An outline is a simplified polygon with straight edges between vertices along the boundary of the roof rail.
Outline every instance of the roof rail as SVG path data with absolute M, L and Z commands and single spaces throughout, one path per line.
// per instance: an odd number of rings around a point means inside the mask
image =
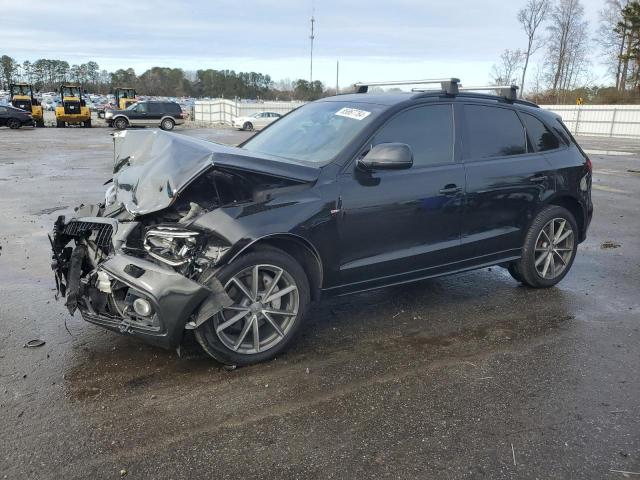
M 367 93 L 370 86 L 388 86 L 407 85 L 430 84 L 440 84 L 442 90 L 450 95 L 454 95 L 458 93 L 458 85 L 460 81 L 458 78 L 443 78 L 439 79 L 406 80 L 396 81 L 361 82 L 354 84 L 357 93 Z
M 497 91 L 498 95 L 503 97 L 508 100 L 517 100 L 517 91 L 519 87 L 515 85 L 493 85 L 491 86 L 474 86 L 464 87 L 460 86 L 458 91 L 490 91 L 492 90 Z

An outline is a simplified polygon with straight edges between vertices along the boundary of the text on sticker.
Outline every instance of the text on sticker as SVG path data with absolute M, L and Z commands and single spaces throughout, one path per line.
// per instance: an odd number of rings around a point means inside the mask
M 335 114 L 336 115 L 345 117 L 358 120 L 361 120 L 367 117 L 371 112 L 353 108 L 349 108 L 345 107 L 337 111 Z

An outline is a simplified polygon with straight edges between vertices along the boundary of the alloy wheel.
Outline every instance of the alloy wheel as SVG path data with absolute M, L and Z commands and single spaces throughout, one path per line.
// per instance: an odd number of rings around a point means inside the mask
M 266 264 L 259 264 L 246 268 L 235 275 L 225 284 L 225 290 L 235 303 L 214 317 L 214 326 L 217 336 L 225 346 L 235 352 L 243 354 L 254 354 L 267 351 L 281 342 L 292 328 L 297 318 L 300 302 L 298 287 L 293 277 L 283 268 Z
M 541 278 L 548 279 L 554 279 L 563 273 L 570 261 L 575 244 L 574 232 L 570 223 L 565 218 L 554 218 L 547 222 L 538 235 L 535 245 L 535 267 L 538 274 Z

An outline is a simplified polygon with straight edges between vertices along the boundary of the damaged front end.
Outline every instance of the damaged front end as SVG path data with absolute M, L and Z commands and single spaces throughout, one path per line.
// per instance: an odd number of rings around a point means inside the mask
M 79 217 L 66 222 L 62 215 L 55 223 L 54 234 L 51 240 L 54 254 L 52 267 L 54 271 L 59 295 L 66 298 L 66 305 L 71 315 L 78 309 L 86 321 L 120 332 L 142 337 L 149 342 L 168 348 L 175 347 L 180 343 L 185 327 L 194 311 L 203 303 L 207 303 L 209 312 L 213 315 L 230 301 L 218 281 L 213 277 L 204 282 L 200 279 L 203 269 L 208 267 L 206 257 L 200 258 L 201 266 L 196 265 L 196 259 L 185 259 L 182 270 L 145 258 L 137 245 L 140 239 L 137 233 L 144 226 L 137 221 L 121 222 L 114 219 L 95 217 Z
M 256 159 L 244 159 L 242 150 L 155 131 L 116 133 L 113 184 L 108 188 L 104 204 L 79 207 L 71 220 L 61 216 L 56 220 L 50 240 L 53 252 L 53 267 L 58 294 L 66 299 L 65 304 L 72 315 L 77 309 L 87 321 L 121 333 L 130 334 L 162 347 L 175 348 L 181 343 L 185 329 L 194 329 L 233 303 L 216 277 L 216 272 L 245 236 L 245 231 L 233 226 L 232 215 L 221 215 L 217 210 L 230 209 L 237 215 L 247 215 L 237 207 L 244 205 L 257 211 L 272 198 L 274 191 L 288 191 L 309 184 L 308 178 L 286 179 L 273 172 L 256 171 L 251 165 Z M 202 227 L 202 218 L 213 212 L 227 219 L 228 234 Z

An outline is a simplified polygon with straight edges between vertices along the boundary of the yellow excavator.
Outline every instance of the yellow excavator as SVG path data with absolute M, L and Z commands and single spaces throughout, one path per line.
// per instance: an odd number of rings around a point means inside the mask
M 114 92 L 116 108 L 120 110 L 124 110 L 132 104 L 137 102 L 136 93 L 135 89 L 131 88 L 117 87 Z
M 57 106 L 55 110 L 56 124 L 57 128 L 63 128 L 70 124 L 82 125 L 87 128 L 91 128 L 91 113 L 82 97 L 82 89 L 80 85 L 74 84 L 62 84 L 60 88 L 61 105 Z
M 40 101 L 35 98 L 33 92 L 33 88 L 31 84 L 23 83 L 12 83 L 10 85 L 11 105 L 15 107 L 31 113 L 37 127 L 44 127 L 44 123 L 43 110 Z

